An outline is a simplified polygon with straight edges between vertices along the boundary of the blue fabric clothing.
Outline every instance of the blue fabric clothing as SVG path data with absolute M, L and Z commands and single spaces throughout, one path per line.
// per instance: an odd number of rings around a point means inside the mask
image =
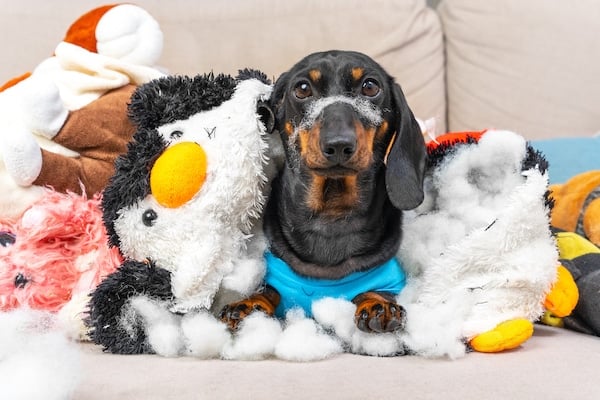
M 281 296 L 281 301 L 275 312 L 277 317 L 282 318 L 289 309 L 296 307 L 302 308 L 308 316 L 312 316 L 312 303 L 320 298 L 330 297 L 351 300 L 359 294 L 370 291 L 384 291 L 396 294 L 402 290 L 406 283 L 406 276 L 398 260 L 394 258 L 379 266 L 363 272 L 355 272 L 343 278 L 334 280 L 310 278 L 299 275 L 293 271 L 287 263 L 269 252 L 265 252 L 266 266 L 266 283 L 276 289 Z

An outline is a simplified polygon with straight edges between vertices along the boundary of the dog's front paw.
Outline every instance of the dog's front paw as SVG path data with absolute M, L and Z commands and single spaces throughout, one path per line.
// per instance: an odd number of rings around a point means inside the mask
M 352 301 L 357 307 L 355 313 L 355 322 L 357 327 L 362 331 L 371 333 L 372 332 L 379 333 L 392 332 L 403 329 L 405 324 L 405 309 L 395 302 L 393 295 L 385 292 L 366 292 L 355 297 Z
M 221 311 L 218 318 L 232 330 L 236 330 L 243 319 L 253 312 L 262 312 L 269 316 L 273 316 L 276 308 L 280 300 L 280 295 L 273 288 L 267 287 L 261 292 L 253 295 L 243 300 L 226 305 Z

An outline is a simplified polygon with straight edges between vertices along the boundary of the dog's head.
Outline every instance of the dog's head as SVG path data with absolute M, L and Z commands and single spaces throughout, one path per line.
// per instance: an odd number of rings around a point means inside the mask
M 353 179 L 364 171 L 370 171 L 385 167 L 385 177 L 387 193 L 393 205 L 399 209 L 411 209 L 420 204 L 423 198 L 423 175 L 426 153 L 422 134 L 399 85 L 371 58 L 361 53 L 342 51 L 329 51 L 311 54 L 303 59 L 280 77 L 276 83 L 272 99 L 277 128 L 281 134 L 288 162 L 294 171 L 307 171 L 315 179 Z

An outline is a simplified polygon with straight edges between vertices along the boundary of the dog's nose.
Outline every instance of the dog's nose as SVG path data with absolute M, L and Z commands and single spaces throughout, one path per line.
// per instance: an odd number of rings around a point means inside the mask
M 328 135 L 327 139 L 322 141 L 321 146 L 321 151 L 328 161 L 337 164 L 343 163 L 349 160 L 356 151 L 356 140 L 354 137 L 354 132 L 350 133 L 341 133 L 333 135 Z

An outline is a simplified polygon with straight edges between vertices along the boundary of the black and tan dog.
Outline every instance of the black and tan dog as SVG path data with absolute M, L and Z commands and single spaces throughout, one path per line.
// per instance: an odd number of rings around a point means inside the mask
M 404 325 L 405 310 L 395 302 L 394 296 L 404 286 L 405 276 L 395 257 L 401 238 L 401 212 L 419 205 L 423 198 L 423 175 L 426 153 L 422 134 L 398 84 L 375 61 L 360 52 L 330 51 L 308 55 L 277 80 L 272 97 L 272 105 L 286 154 L 286 163 L 273 185 L 265 216 L 265 232 L 270 243 L 270 253 L 266 254 L 267 270 L 264 290 L 243 301 L 229 305 L 221 312 L 221 319 L 234 328 L 247 315 L 256 310 L 280 316 L 290 307 L 301 306 L 310 315 L 312 301 L 322 297 L 339 297 L 351 300 L 357 305 L 355 320 L 359 329 L 369 332 L 387 332 L 399 329 Z

